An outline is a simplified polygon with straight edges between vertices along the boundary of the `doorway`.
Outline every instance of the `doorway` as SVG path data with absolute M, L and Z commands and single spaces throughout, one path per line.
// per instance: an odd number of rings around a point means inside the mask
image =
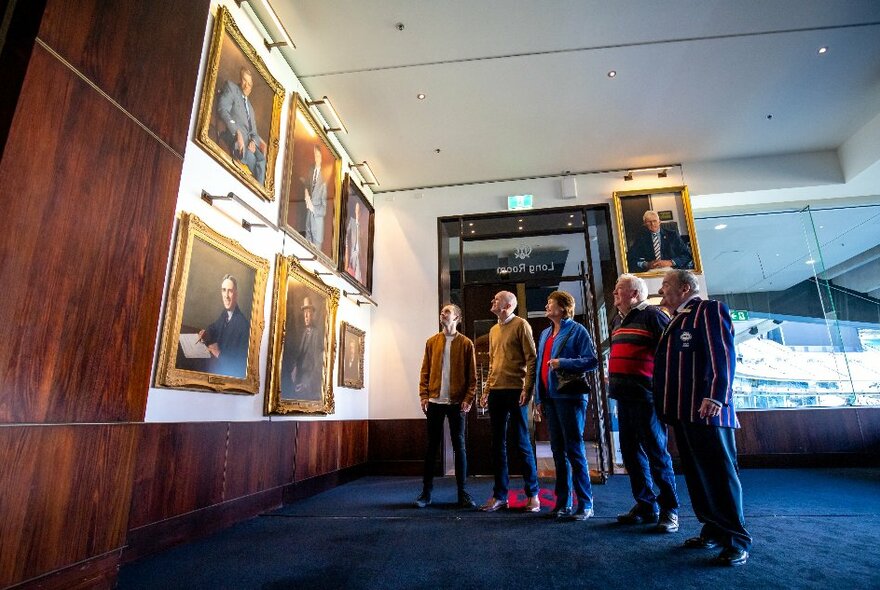
M 475 342 L 478 373 L 478 399 L 488 372 L 488 331 L 497 320 L 489 310 L 492 297 L 500 290 L 510 291 L 517 295 L 518 305 L 515 313 L 529 322 L 536 340 L 549 323 L 543 312 L 547 297 L 553 290 L 564 290 L 573 295 L 576 301 L 575 318 L 587 328 L 594 340 L 600 359 L 600 370 L 595 374 L 594 393 L 589 405 L 585 438 L 593 481 L 603 481 L 610 471 L 610 422 L 603 382 L 604 369 L 601 362 L 607 355 L 607 309 L 611 308 L 613 286 L 618 271 L 611 237 L 610 208 L 604 205 L 501 214 L 445 218 L 439 219 L 440 251 L 440 302 L 456 302 L 463 310 L 462 332 Z M 487 411 L 475 404 L 475 410 L 468 415 L 466 438 L 469 475 L 491 475 L 491 430 Z M 549 456 L 549 434 L 545 423 L 537 422 L 531 429 L 542 476 L 553 477 L 553 463 Z M 522 472 L 513 453 L 509 453 L 511 474 Z M 451 463 L 451 451 L 443 454 Z

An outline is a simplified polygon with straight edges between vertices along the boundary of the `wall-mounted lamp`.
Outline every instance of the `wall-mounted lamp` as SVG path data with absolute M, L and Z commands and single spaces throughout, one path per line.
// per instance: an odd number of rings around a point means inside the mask
M 231 191 L 226 195 L 211 195 L 202 189 L 201 196 L 202 200 L 212 206 L 216 207 L 228 216 L 234 219 L 240 219 L 241 226 L 246 230 L 250 232 L 252 228 L 267 228 L 277 232 L 279 228 L 240 197 Z
M 628 170 L 627 171 L 623 178 L 625 181 L 629 181 L 633 180 L 633 173 L 650 172 L 657 172 L 657 178 L 666 178 L 668 169 L 672 166 L 663 166 L 661 167 L 639 168 Z
M 280 40 L 264 39 L 264 44 L 270 52 L 274 48 L 289 47 L 296 50 L 296 47 L 291 37 L 268 0 L 235 0 L 238 7 L 241 8 L 242 3 L 247 3 L 251 13 L 256 19 L 258 23 L 270 36 Z
M 334 124 L 332 127 L 324 127 L 325 133 L 335 133 L 339 132 L 348 133 L 338 113 L 327 96 L 325 96 L 318 100 L 312 100 L 305 102 L 309 106 L 313 106 L 318 107 L 318 109 L 325 121 L 330 122 L 331 114 Z M 323 110 L 320 108 L 323 104 Z
M 362 305 L 373 305 L 378 307 L 378 304 L 371 298 L 365 294 L 361 292 L 357 291 L 351 292 L 343 289 L 343 295 L 350 299 L 360 307 Z
M 350 169 L 353 168 L 358 170 L 358 172 L 366 185 L 374 185 L 378 186 L 380 184 L 376 176 L 370 167 L 366 160 L 360 163 L 352 163 L 349 165 Z M 373 180 L 369 180 L 364 174 L 364 169 L 369 173 L 369 177 Z

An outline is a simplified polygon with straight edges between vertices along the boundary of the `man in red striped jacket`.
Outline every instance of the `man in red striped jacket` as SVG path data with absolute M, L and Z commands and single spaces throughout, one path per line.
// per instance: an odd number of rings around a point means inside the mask
M 685 547 L 706 549 L 719 546 L 723 548 L 715 562 L 721 565 L 736 566 L 746 564 L 753 539 L 745 529 L 734 433 L 739 426 L 733 406 L 732 385 L 735 368 L 734 333 L 729 310 L 722 302 L 699 298 L 699 285 L 694 274 L 683 269 L 666 272 L 660 291 L 663 306 L 675 314 L 659 342 L 654 365 L 654 398 L 659 418 L 672 426 L 694 512 L 703 525 L 700 535 L 686 540 Z
M 630 481 L 633 496 L 636 502 L 630 511 L 617 517 L 618 521 L 625 524 L 658 523 L 654 530 L 664 533 L 678 532 L 678 501 L 672 462 L 667 449 L 667 427 L 659 421 L 654 407 L 652 383 L 656 346 L 669 321 L 669 317 L 658 308 L 647 303 L 648 288 L 644 280 L 631 274 L 624 274 L 619 277 L 613 292 L 614 304 L 618 311 L 612 323 L 609 369 L 609 397 L 616 399 L 621 453 Z M 654 483 L 660 492 L 655 494 Z

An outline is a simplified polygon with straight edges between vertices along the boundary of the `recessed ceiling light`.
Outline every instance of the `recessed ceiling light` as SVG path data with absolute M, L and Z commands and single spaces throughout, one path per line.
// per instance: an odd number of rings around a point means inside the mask
M 521 223 L 523 222 L 523 219 L 518 219 L 518 222 Z
M 727 226 L 727 224 L 719 224 L 714 227 L 715 230 L 722 230 L 726 228 Z
M 519 226 L 518 229 L 521 230 L 524 228 L 521 226 Z
M 417 99 L 422 100 L 423 100 L 427 97 L 426 96 L 424 93 L 421 93 L 417 94 Z
M 615 70 L 612 70 L 608 72 L 607 75 L 609 78 L 613 78 L 616 77 L 617 73 Z
M 815 264 L 816 262 L 814 259 L 810 258 L 805 261 L 806 264 L 811 265 Z
M 474 234 L 475 232 L 475 230 L 471 230 L 470 234 L 471 233 Z
M 827 46 L 823 46 L 818 49 L 818 54 L 821 55 L 827 53 L 828 49 L 828 47 Z
M 441 153 L 441 149 L 439 148 L 435 148 L 434 151 L 435 154 L 439 154 Z
M 469 222 L 469 226 L 472 227 L 473 227 L 474 223 L 473 222 Z
M 569 223 L 566 225 L 571 226 L 574 224 L 572 222 L 567 222 Z

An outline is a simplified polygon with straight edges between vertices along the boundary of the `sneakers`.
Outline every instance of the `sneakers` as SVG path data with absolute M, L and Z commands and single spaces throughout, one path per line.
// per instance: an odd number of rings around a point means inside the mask
M 480 508 L 481 511 L 488 512 L 494 512 L 500 509 L 504 508 L 506 509 L 508 505 L 507 501 L 496 498 L 493 496 L 488 499 Z
M 549 513 L 548 518 L 560 520 L 568 519 L 572 513 L 572 508 L 569 506 L 555 506 Z
M 476 508 L 476 504 L 470 495 L 465 491 L 458 494 L 458 504 L 457 504 L 459 508 L 472 509 Z
M 715 558 L 715 562 L 719 565 L 723 566 L 734 567 L 743 565 L 747 562 L 749 555 L 748 551 L 729 547 L 722 550 L 720 554 Z
M 646 524 L 655 523 L 658 521 L 659 513 L 646 511 L 644 505 L 636 504 L 629 512 L 617 516 L 618 523 L 627 524 Z
M 677 512 L 663 510 L 660 515 L 658 524 L 655 526 L 655 530 L 660 533 L 676 533 L 679 529 L 679 522 Z
M 525 512 L 529 512 L 534 513 L 540 512 L 541 508 L 539 496 L 535 495 L 536 496 L 530 496 L 524 509 Z
M 580 522 L 584 521 L 590 518 L 595 514 L 592 508 L 585 508 L 579 505 L 575 512 L 571 516 L 572 520 Z
M 417 498 L 415 503 L 418 508 L 424 508 L 430 504 L 432 500 L 430 491 L 423 491 Z

